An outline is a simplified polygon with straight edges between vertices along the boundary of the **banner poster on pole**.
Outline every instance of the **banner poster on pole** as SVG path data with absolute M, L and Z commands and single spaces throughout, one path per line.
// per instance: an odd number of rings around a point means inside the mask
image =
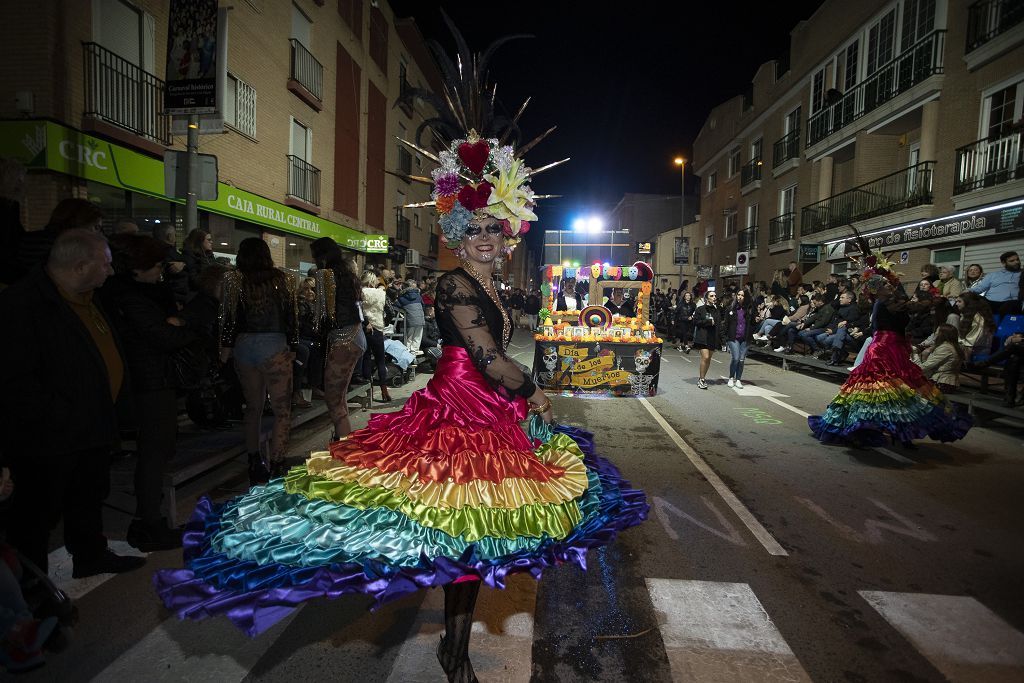
M 166 112 L 172 114 L 200 114 L 216 112 L 218 4 L 216 0 L 171 0 L 169 13 L 168 30 L 165 106 Z
M 676 237 L 674 240 L 674 265 L 687 265 L 689 262 L 689 237 Z

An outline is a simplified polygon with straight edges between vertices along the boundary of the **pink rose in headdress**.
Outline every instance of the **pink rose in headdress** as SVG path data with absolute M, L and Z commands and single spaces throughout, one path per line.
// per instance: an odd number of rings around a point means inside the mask
M 512 237 L 514 234 L 512 227 L 511 221 L 507 219 L 501 219 L 500 222 L 502 226 L 503 235 L 506 237 Z
M 524 235 L 529 231 L 530 227 L 530 223 L 526 221 L 520 221 L 519 235 Z

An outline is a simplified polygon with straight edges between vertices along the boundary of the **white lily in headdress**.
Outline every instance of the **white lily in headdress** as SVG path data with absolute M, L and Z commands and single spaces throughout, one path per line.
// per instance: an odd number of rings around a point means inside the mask
M 507 169 L 499 168 L 496 173 L 484 175 L 484 179 L 492 184 L 492 191 L 485 211 L 496 218 L 509 220 L 513 235 L 517 235 L 522 221 L 533 221 L 538 220 L 531 207 L 534 201 L 533 190 L 526 184 L 529 180 L 529 171 L 521 159 L 513 159 Z

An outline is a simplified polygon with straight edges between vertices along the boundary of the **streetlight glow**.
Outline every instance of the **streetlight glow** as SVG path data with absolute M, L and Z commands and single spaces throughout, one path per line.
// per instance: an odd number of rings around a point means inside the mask
M 676 157 L 674 160 L 674 164 L 680 166 L 682 166 L 685 162 L 685 160 L 681 157 Z
M 596 233 L 600 231 L 603 227 L 603 220 L 599 217 L 590 217 L 587 221 L 587 231 L 591 233 Z

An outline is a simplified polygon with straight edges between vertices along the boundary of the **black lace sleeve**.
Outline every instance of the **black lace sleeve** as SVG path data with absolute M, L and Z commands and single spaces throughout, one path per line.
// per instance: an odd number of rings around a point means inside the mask
M 467 275 L 454 271 L 442 277 L 437 286 L 437 296 L 435 302 L 436 316 L 443 343 L 465 347 L 479 371 L 496 389 L 503 389 L 509 394 L 529 398 L 537 388 L 528 375 L 522 371 L 518 365 L 504 353 L 503 345 L 496 341 L 502 334 L 501 314 L 493 303 Z

